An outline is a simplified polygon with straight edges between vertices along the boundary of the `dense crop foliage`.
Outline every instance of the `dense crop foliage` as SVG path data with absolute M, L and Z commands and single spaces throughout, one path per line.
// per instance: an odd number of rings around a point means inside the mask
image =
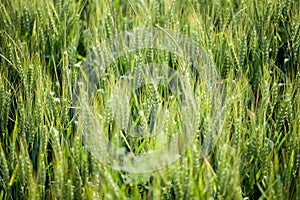
M 35 1 L 29 0 L 0 0 L 0 199 L 178 199 L 300 199 L 300 71 L 296 68 L 300 67 L 300 1 L 287 0 L 283 1 L 275 0 L 145 0 L 141 1 L 125 0 L 64 0 Z M 180 159 L 165 169 L 146 174 L 131 174 L 114 170 L 98 161 L 85 149 L 81 136 L 76 131 L 73 91 L 78 71 L 91 49 L 120 31 L 132 30 L 134 28 L 156 26 L 181 32 L 194 39 L 205 49 L 223 78 L 218 85 L 223 86 L 226 96 L 223 100 L 226 105 L 222 128 L 209 154 L 204 156 L 201 152 L 201 140 L 211 128 L 208 124 L 211 106 L 200 93 L 201 109 L 199 136 Z M 157 56 L 157 62 L 172 63 L 176 55 L 150 51 L 145 56 Z M 109 72 L 112 77 L 118 77 L 121 72 L 120 68 L 112 66 Z M 155 98 L 157 91 L 152 88 L 144 94 Z M 141 143 L 131 144 L 138 150 Z M 111 123 L 108 116 L 107 124 Z

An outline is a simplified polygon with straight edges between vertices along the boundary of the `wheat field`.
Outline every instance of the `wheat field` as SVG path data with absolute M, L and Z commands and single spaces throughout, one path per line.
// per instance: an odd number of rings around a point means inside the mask
M 246 199 L 300 199 L 300 70 L 300 0 L 216 0 L 212 1 L 202 0 L 58 0 L 0 0 L 0 199 Z M 97 159 L 87 148 L 77 126 L 78 108 L 74 101 L 74 91 L 80 71 L 93 49 L 119 32 L 159 26 L 162 30 L 172 30 L 189 36 L 204 49 L 219 77 L 215 84 L 222 89 L 222 97 L 214 100 L 225 105 L 220 128 L 207 154 L 203 154 L 203 142 L 210 136 L 214 129 L 213 107 L 210 94 L 205 93 L 205 87 L 192 71 L 187 72 L 196 95 L 199 116 L 193 141 L 179 159 L 164 168 L 145 173 L 130 173 L 125 170 L 117 170 Z M 167 137 L 158 138 L 150 137 L 146 139 L 131 138 L 116 129 L 111 113 L 119 105 L 112 101 L 110 106 L 103 106 L 111 93 L 117 79 L 127 71 L 135 67 L 139 59 L 151 59 L 175 69 L 188 69 L 187 65 L 176 55 L 165 51 L 151 49 L 132 52 L 110 65 L 106 72 L 108 78 L 99 83 L 103 90 L 97 101 L 96 111 L 103 113 L 102 123 L 104 132 L 117 144 L 124 147 L 134 155 L 161 147 L 160 142 L 167 139 L 182 125 L 177 117 L 183 114 L 177 101 L 168 98 L 167 88 L 148 86 L 139 92 L 140 104 L 133 98 L 127 101 L 131 107 L 130 116 L 119 116 L 124 128 L 128 119 L 135 118 L 141 130 L 147 130 L 151 124 L 147 118 L 150 105 L 157 105 L 159 101 L 167 102 L 169 118 L 165 119 Z

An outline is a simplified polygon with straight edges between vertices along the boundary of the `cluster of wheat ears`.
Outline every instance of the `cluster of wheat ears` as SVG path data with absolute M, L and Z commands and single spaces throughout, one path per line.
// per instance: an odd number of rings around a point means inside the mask
M 296 0 L 279 1 L 275 0 L 149 0 L 135 1 L 131 0 L 51 0 L 47 1 L 27 0 L 0 0 L 0 199 L 259 199 L 300 199 L 300 70 L 300 2 Z M 79 70 L 94 47 L 121 31 L 129 31 L 135 28 L 152 27 L 156 26 L 180 32 L 189 36 L 205 49 L 222 80 L 219 84 L 224 92 L 224 97 L 220 100 L 227 106 L 222 120 L 222 129 L 217 135 L 210 151 L 206 155 L 202 155 L 202 143 L 212 133 L 213 125 L 211 116 L 212 108 L 211 99 L 202 87 L 201 80 L 195 79 L 191 71 L 190 80 L 195 89 L 199 106 L 199 128 L 195 140 L 176 162 L 160 170 L 142 174 L 133 174 L 114 169 L 100 162 L 85 148 L 82 135 L 77 132 L 76 123 L 77 115 L 73 100 L 74 88 Z M 116 105 L 107 103 L 116 81 L 127 71 L 135 67 L 135 63 L 149 59 L 176 69 L 187 67 L 181 59 L 169 52 L 150 49 L 132 52 L 121 57 L 107 68 L 106 77 L 98 84 L 102 92 L 98 97 L 96 109 L 103 114 L 103 130 L 118 145 L 127 147 L 133 153 L 137 154 L 160 147 L 159 141 L 167 140 L 179 126 L 177 117 L 180 112 L 178 102 L 169 98 L 169 107 L 163 128 L 167 138 L 159 138 L 151 137 L 144 139 L 114 134 L 113 110 Z M 128 119 L 135 119 L 143 131 L 152 123 L 146 118 L 151 111 L 150 106 L 168 98 L 165 87 L 155 87 L 151 84 L 139 92 L 140 100 L 128 99 L 131 111 L 128 116 L 121 112 L 119 116 L 126 124 Z

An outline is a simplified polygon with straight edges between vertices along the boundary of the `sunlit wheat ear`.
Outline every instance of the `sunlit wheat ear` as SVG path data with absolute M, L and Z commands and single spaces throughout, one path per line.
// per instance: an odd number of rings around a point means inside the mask
M 65 184 L 64 186 L 63 197 L 65 199 L 74 199 L 74 187 L 72 181 L 73 180 L 68 179 Z
M 31 22 L 32 20 L 29 9 L 26 4 L 23 11 L 23 28 L 25 33 L 30 34 L 31 30 Z
M 38 156 L 38 166 L 37 164 L 38 168 L 37 175 L 38 183 L 40 190 L 39 192 L 41 196 L 42 195 L 43 195 L 45 191 L 46 175 L 47 172 L 46 171 L 45 154 L 43 153 Z
M 239 74 L 241 69 L 240 65 L 236 51 L 233 45 L 234 44 L 230 44 L 229 48 L 230 46 L 231 57 L 234 64 L 234 67 Z
M 262 49 L 263 47 L 262 52 L 262 62 L 266 64 L 268 61 L 269 63 L 269 54 L 270 46 L 269 41 L 267 37 L 268 36 L 264 36 L 262 40 Z
M 0 115 L 2 122 L 0 128 L 3 130 L 5 130 L 5 126 L 6 127 L 8 122 L 9 106 L 11 102 L 11 94 L 10 90 L 8 90 L 5 86 L 5 84 L 1 81 L 3 80 L 1 76 L 0 74 L 0 76 L 0 110 L 1 114 Z M 4 137 L 4 133 L 1 133 L 2 137 Z
M 48 23 L 49 24 L 48 29 L 52 34 L 53 32 L 52 38 L 55 39 L 58 35 L 58 30 L 56 24 L 57 26 L 57 22 L 54 16 L 54 12 L 55 12 L 52 4 L 48 2 L 49 3 L 46 3 Z
M 271 100 L 270 104 L 271 108 L 271 112 L 274 112 L 275 107 L 277 103 L 279 100 L 279 87 L 277 82 L 274 82 L 271 89 Z
M 1 154 L 0 160 L 2 172 L 1 174 L 2 174 L 4 181 L 5 184 L 8 184 L 10 180 L 10 175 L 11 177 L 9 170 L 9 162 L 8 162 L 4 152 L 3 149 L 1 142 L 0 145 L 0 156 Z
M 245 33 L 243 33 L 240 43 L 239 54 L 239 63 L 241 67 L 242 70 L 245 70 L 245 62 L 247 58 L 247 37 Z
M 107 127 L 107 128 L 111 125 L 112 125 L 114 117 L 113 106 L 113 100 L 111 99 L 109 99 L 106 104 L 105 109 L 105 127 Z
M 126 80 L 121 80 L 115 87 L 113 92 L 109 100 L 110 106 L 111 106 L 114 118 L 118 127 L 125 131 L 127 131 L 128 124 L 129 122 L 130 108 L 130 102 L 129 104 L 130 97 L 132 90 L 129 82 L 125 79 Z
M 124 17 L 122 23 L 122 31 L 126 31 L 129 30 L 129 19 L 126 17 Z
M 57 12 L 57 14 L 59 18 L 59 20 L 62 20 L 63 19 L 63 15 L 68 12 L 65 11 L 65 13 L 63 13 L 64 9 L 63 11 L 63 5 L 62 0 L 59 0 L 54 2 L 54 7 Z
M 112 38 L 112 37 L 114 33 L 114 25 L 113 16 L 112 18 L 111 14 L 108 14 L 105 20 L 105 31 L 106 29 L 105 36 L 107 38 Z

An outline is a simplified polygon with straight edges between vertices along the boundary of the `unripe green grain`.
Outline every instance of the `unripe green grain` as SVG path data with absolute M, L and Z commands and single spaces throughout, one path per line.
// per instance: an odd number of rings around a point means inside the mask
M 148 124 L 147 119 L 143 110 L 141 108 L 138 112 L 139 122 L 140 127 L 143 135 L 147 134 L 149 129 L 148 128 Z
M 106 171 L 104 171 L 105 179 L 108 181 L 109 187 L 113 191 L 116 198 L 119 199 L 121 198 L 121 194 L 120 193 L 121 191 L 118 186 L 114 180 L 112 176 L 112 174 L 111 174 Z
M 67 13 L 68 12 L 63 12 L 62 5 L 62 0 L 58 0 L 56 1 L 55 2 L 55 3 L 54 7 L 55 5 L 55 11 L 56 9 L 59 16 L 59 19 L 62 20 L 63 19 L 63 15 Z
M 275 106 L 277 103 L 279 99 L 279 87 L 277 83 L 275 83 L 277 82 L 273 83 L 273 85 L 271 89 L 271 100 L 270 104 L 272 112 L 274 111 L 275 107 Z
M 239 59 L 239 63 L 243 70 L 245 66 L 245 61 L 247 58 L 247 54 L 246 56 L 247 50 L 247 41 L 246 34 L 243 32 L 242 38 L 240 44 Z
M 84 152 L 83 154 L 82 152 L 81 168 L 81 175 L 83 183 L 83 185 L 87 185 L 89 180 L 88 181 L 89 173 L 89 165 L 88 154 Z
M 129 21 L 127 17 L 124 17 L 122 23 L 122 31 L 128 31 L 129 29 Z
M 25 188 L 27 184 L 26 163 L 24 153 L 23 153 L 19 155 L 18 162 L 19 160 L 18 164 L 19 164 L 18 176 L 20 183 L 22 192 L 24 192 Z
M 81 199 L 82 191 L 82 181 L 81 177 L 80 172 L 76 164 L 74 164 L 72 173 L 73 175 L 74 192 L 74 196 L 78 199 Z
M 7 130 L 5 130 L 8 124 L 9 115 L 11 100 L 12 97 L 11 90 L 5 91 L 4 83 L 0 89 L 0 99 L 1 97 L 0 104 L 0 110 L 1 112 L 0 117 L 1 121 L 0 119 L 1 124 L 0 131 L 4 133 Z M 1 75 L 0 77 L 1 79 Z M 0 83 L 1 85 L 1 81 Z
M 267 36 L 264 36 L 262 40 L 262 61 L 265 65 L 268 61 L 269 63 L 269 42 Z
M 182 187 L 182 183 L 181 181 L 183 177 L 183 171 L 182 166 L 180 166 L 176 165 L 176 168 L 178 168 L 174 170 L 174 173 L 172 177 L 173 183 L 173 187 L 175 195 L 175 198 L 178 199 L 183 199 L 184 195 L 184 192 Z
M 48 31 L 52 33 L 53 33 L 50 38 L 52 38 L 54 40 L 58 35 L 58 30 L 56 24 L 57 24 L 55 19 L 53 15 L 53 12 L 52 5 L 49 5 L 49 1 L 48 3 L 46 3 L 47 12 L 48 26 Z
M 38 181 L 40 189 L 42 194 L 44 195 L 45 190 L 45 186 L 44 188 L 46 181 L 46 175 L 47 171 L 46 171 L 45 154 L 43 153 L 39 155 L 38 160 Z
M 72 182 L 69 178 L 65 184 L 65 190 L 63 191 L 64 195 L 64 199 L 74 199 L 74 190 L 73 192 L 74 188 L 73 190 L 74 186 L 73 187 Z
M 233 44 L 231 44 L 229 45 L 232 59 L 234 64 L 234 68 L 237 73 L 240 73 L 241 71 L 241 69 L 239 61 L 234 47 Z
M 5 154 L 3 150 L 2 144 L 0 142 L 0 160 L 1 172 L 0 172 L 2 177 L 3 177 L 4 180 L 6 185 L 9 183 L 10 179 L 9 164 L 9 163 L 6 158 Z
M 112 38 L 114 34 L 114 21 L 112 16 L 110 15 L 112 14 L 108 14 L 105 20 L 105 37 L 108 38 Z
M 31 32 L 31 18 L 29 8 L 26 6 L 24 6 L 23 15 L 23 20 L 22 24 L 23 26 L 23 30 L 24 30 L 26 34 L 30 34 Z

